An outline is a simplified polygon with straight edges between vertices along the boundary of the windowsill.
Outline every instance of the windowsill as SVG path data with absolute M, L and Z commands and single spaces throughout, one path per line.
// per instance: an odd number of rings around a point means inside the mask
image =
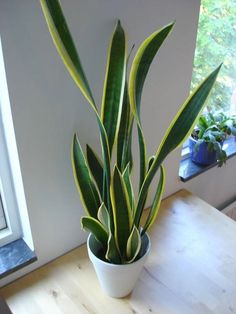
M 34 251 L 31 250 L 24 241 L 23 239 L 19 239 L 17 240 L 12 242 L 0 248 L 0 279 L 35 261 L 37 260 L 37 258 Z
M 185 182 L 195 177 L 213 167 L 217 166 L 217 162 L 213 164 L 207 166 L 203 166 L 196 164 L 192 162 L 190 157 L 186 157 L 188 158 L 184 159 L 180 162 L 179 175 L 181 181 Z M 224 148 L 227 154 L 228 158 L 228 159 L 236 155 L 236 139 L 235 137 L 231 137 L 224 141 Z

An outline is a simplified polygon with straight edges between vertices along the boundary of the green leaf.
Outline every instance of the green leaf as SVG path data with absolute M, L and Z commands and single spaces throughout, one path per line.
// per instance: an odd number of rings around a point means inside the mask
M 105 188 L 104 189 L 106 193 L 106 198 L 105 203 L 110 211 L 110 200 L 108 191 L 110 186 L 110 153 L 108 139 L 105 128 L 97 111 L 96 105 L 93 98 L 91 91 L 83 69 L 71 35 L 62 11 L 59 0 L 40 0 L 41 5 L 49 30 L 55 45 L 65 65 L 71 76 L 81 91 L 84 96 L 88 101 L 96 116 L 101 136 L 103 155 L 105 180 L 104 184 Z
M 127 257 L 128 263 L 132 263 L 135 259 L 139 253 L 141 248 L 141 237 L 139 232 L 136 226 L 134 226 L 131 233 L 129 239 L 128 237 L 127 246 Z
M 107 246 L 107 250 L 105 255 L 106 259 L 112 263 L 116 264 L 120 264 L 121 262 L 121 260 L 119 252 L 116 245 L 114 237 L 111 231 L 111 223 L 109 214 L 104 204 L 102 204 L 99 209 L 98 212 L 98 218 L 101 223 L 107 232 L 109 236 L 108 237 Z
M 71 35 L 64 16 L 62 10 L 59 0 L 40 0 L 41 5 L 48 27 L 53 40 L 56 47 L 67 69 L 75 82 L 78 86 L 85 97 L 96 111 L 96 108 L 91 91 L 80 60 L 79 56 L 77 52 Z
M 102 120 L 108 136 L 109 147 L 111 153 L 115 139 L 116 139 L 120 121 L 124 91 L 125 80 L 126 66 L 126 45 L 125 34 L 119 20 L 118 22 L 112 38 L 109 49 L 105 79 L 104 86 L 102 106 L 101 114 Z
M 150 169 L 155 158 L 155 156 L 151 156 L 148 161 L 148 171 Z
M 145 224 L 142 230 L 142 236 L 146 231 L 154 222 L 157 216 L 160 206 L 162 196 L 164 191 L 165 183 L 165 170 L 163 166 L 161 164 L 160 169 L 160 175 L 159 182 L 157 188 L 152 205 L 147 219 Z
M 116 242 L 112 233 L 110 231 L 109 235 L 107 251 L 105 256 L 107 260 L 114 264 L 121 264 L 122 262 L 119 252 L 117 247 Z
M 72 164 L 75 181 L 83 204 L 85 209 L 89 215 L 95 218 L 97 217 L 97 211 L 100 205 L 100 199 L 99 194 L 94 183 L 89 169 L 86 162 L 81 146 L 78 139 L 76 135 L 74 135 L 71 154 L 72 160 Z
M 101 242 L 104 247 L 108 246 L 107 245 L 108 238 L 108 234 L 104 227 L 99 221 L 92 217 L 87 217 L 87 216 L 81 218 L 81 222 L 82 228 L 92 233 L 99 242 Z
M 133 115 L 130 109 L 129 95 L 128 94 L 127 69 L 130 57 L 134 47 L 134 45 L 133 45 L 127 58 L 126 67 L 126 73 L 124 93 L 122 107 L 120 123 L 118 132 L 117 141 L 117 166 L 121 173 L 124 171 L 128 163 L 130 164 L 130 170 L 132 170 L 133 163 L 132 154 L 132 141 L 133 119 Z
M 133 118 L 131 114 L 128 94 L 127 87 L 127 83 L 126 81 L 123 100 L 121 116 L 120 124 L 118 133 L 117 142 L 117 165 L 120 171 L 123 172 L 126 167 L 129 162 L 130 164 L 130 169 L 132 169 L 132 164 L 133 164 L 131 147 L 132 143 Z
M 113 210 L 114 228 L 114 232 L 115 239 L 117 246 L 122 258 L 125 258 L 126 247 L 128 238 L 130 234 L 131 228 L 131 219 L 132 213 L 129 201 L 128 193 L 126 187 L 124 180 L 120 172 L 116 166 L 115 166 L 111 182 L 111 188 L 110 188 L 112 208 Z
M 109 214 L 104 204 L 102 204 L 99 209 L 98 212 L 98 218 L 101 223 L 107 232 L 108 233 L 107 250 L 105 256 L 106 259 L 112 263 L 116 264 L 120 264 L 121 262 L 121 260 L 119 252 L 116 245 L 114 237 L 111 231 L 111 223 Z
M 151 167 L 148 172 L 146 176 L 142 187 L 140 191 L 135 214 L 135 223 L 137 227 L 139 225 L 144 203 L 146 199 L 149 187 L 159 167 L 167 155 L 172 151 L 183 144 L 184 141 L 188 138 L 200 115 L 204 107 L 205 102 L 215 82 L 217 76 L 220 69 L 221 65 L 213 71 L 195 90 L 189 97 L 183 105 L 171 123 L 164 136 L 157 152 L 154 160 Z
M 142 43 L 137 52 L 131 66 L 129 82 L 129 90 L 130 104 L 133 112 L 139 124 L 141 123 L 140 118 L 140 108 L 141 96 L 143 87 L 146 77 L 151 64 L 157 52 L 172 29 L 174 24 L 172 23 L 155 32 L 151 35 Z
M 154 58 L 159 49 L 168 35 L 172 29 L 174 24 L 172 23 L 155 32 L 151 35 L 142 43 L 137 52 L 134 59 L 131 67 L 129 83 L 129 90 L 130 104 L 134 115 L 138 124 L 139 151 L 140 155 L 140 173 L 139 190 L 140 190 L 146 175 L 147 168 L 146 152 L 146 148 L 144 136 L 141 125 L 140 115 L 140 111 L 141 97 L 143 88 L 147 73 Z
M 129 164 L 128 164 L 125 169 L 122 175 L 123 179 L 124 179 L 124 183 L 125 183 L 128 195 L 130 206 L 132 210 L 133 213 L 134 207 L 134 203 L 135 205 L 134 198 L 134 194 L 132 185 L 130 177 L 130 168 Z
M 105 205 L 103 204 L 105 203 L 102 203 L 98 210 L 98 212 L 97 217 L 104 227 L 109 234 L 110 231 L 110 218 L 109 213 Z
M 108 140 L 106 132 L 104 127 L 98 115 L 97 118 L 97 119 L 99 126 L 101 136 L 102 150 L 104 164 L 103 181 L 103 200 L 108 209 L 110 214 L 111 214 L 111 209 L 109 193 L 110 182 L 111 178 L 110 167 L 110 163 L 111 159 L 110 158 L 110 154 Z
M 102 162 L 99 157 L 89 145 L 86 145 L 86 147 L 87 161 L 91 172 L 93 176 L 99 190 L 101 196 L 102 194 L 103 196 L 103 166 Z
M 140 174 L 139 187 L 139 191 L 141 188 L 146 175 L 147 167 L 147 163 L 146 148 L 144 136 L 141 126 L 138 123 L 138 136 L 139 144 L 140 166 Z

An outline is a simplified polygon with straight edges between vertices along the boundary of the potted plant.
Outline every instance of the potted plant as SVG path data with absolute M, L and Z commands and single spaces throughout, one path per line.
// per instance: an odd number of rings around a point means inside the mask
M 75 82 L 85 97 L 96 116 L 100 133 L 102 152 L 101 158 L 88 144 L 85 155 L 80 144 L 78 136 L 74 135 L 72 145 L 72 162 L 75 179 L 86 214 L 81 220 L 83 228 L 91 232 L 87 242 L 89 254 L 104 290 L 113 297 L 123 297 L 131 292 L 150 248 L 150 240 L 146 232 L 156 219 L 164 189 L 165 181 L 165 171 L 162 163 L 168 154 L 182 144 L 190 134 L 191 130 L 195 124 L 219 72 L 220 66 L 209 75 L 185 102 L 170 125 L 155 155 L 147 159 L 146 148 L 146 142 L 142 127 L 140 113 L 142 91 L 147 73 L 154 57 L 173 27 L 173 22 L 150 35 L 139 47 L 132 62 L 129 75 L 127 75 L 127 53 L 125 33 L 119 20 L 114 31 L 109 48 L 102 103 L 100 113 L 94 99 L 62 11 L 60 4 L 57 0 L 41 0 L 41 4 L 52 38 L 65 65 Z M 139 169 L 140 177 L 138 197 L 134 196 L 131 178 L 131 172 L 133 168 L 132 149 L 132 131 L 134 123 L 137 127 L 139 143 L 140 159 Z M 159 172 L 159 180 L 146 220 L 141 223 L 149 188 L 157 172 Z M 115 160 L 114 167 L 111 160 Z
M 203 165 L 209 165 L 218 161 L 218 166 L 220 167 L 226 162 L 227 156 L 226 152 L 223 148 L 223 144 L 227 134 L 231 134 L 231 130 L 230 125 L 227 124 L 228 118 L 222 113 L 216 113 L 215 115 L 210 112 L 201 115 L 196 126 L 193 131 L 189 140 L 190 153 L 192 161 L 198 164 Z

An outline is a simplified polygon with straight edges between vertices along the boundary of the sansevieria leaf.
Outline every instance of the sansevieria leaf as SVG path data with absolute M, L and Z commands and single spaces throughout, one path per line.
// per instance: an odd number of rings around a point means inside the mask
M 165 170 L 163 166 L 161 164 L 160 169 L 160 176 L 157 188 L 152 205 L 146 222 L 142 230 L 142 234 L 141 232 L 142 236 L 146 231 L 154 222 L 157 216 L 159 209 L 161 201 L 162 196 L 164 191 L 165 183 Z
M 110 229 L 110 217 L 107 209 L 104 204 L 105 203 L 102 203 L 98 210 L 98 212 L 97 216 L 99 220 L 102 224 L 108 233 L 109 233 Z
M 135 203 L 134 200 L 134 194 L 132 185 L 130 177 L 130 166 L 128 163 L 123 173 L 122 174 L 123 180 L 124 178 L 124 183 L 125 183 L 128 195 L 130 206 L 132 210 L 132 214 L 133 212 Z
M 84 229 L 92 233 L 98 241 L 102 243 L 105 248 L 107 245 L 108 238 L 108 234 L 104 227 L 99 221 L 92 217 L 87 217 L 87 216 L 81 218 L 81 224 L 83 228 Z
M 131 221 L 132 213 L 129 200 L 128 194 L 124 180 L 120 172 L 116 166 L 115 166 L 111 182 L 111 188 L 110 188 L 112 208 L 113 209 L 114 229 L 115 233 L 114 234 L 116 243 L 120 253 L 126 252 L 126 247 L 128 238 L 130 234 L 131 228 Z M 121 257 L 124 258 L 124 256 Z
M 107 250 L 105 256 L 108 261 L 115 264 L 120 264 L 121 262 L 120 254 L 118 250 L 117 245 L 115 241 L 114 237 L 111 231 L 111 220 L 108 211 L 103 203 L 100 207 L 98 211 L 98 218 L 101 223 L 107 232 L 108 234 L 107 246 Z
M 147 73 L 154 58 L 159 49 L 168 35 L 171 31 L 173 27 L 173 23 L 170 24 L 155 32 L 151 35 L 142 43 L 137 52 L 135 56 L 131 67 L 129 83 L 129 90 L 130 104 L 138 124 L 139 152 L 140 150 L 140 177 L 139 190 L 140 190 L 146 175 L 147 162 L 146 153 L 146 148 L 144 136 L 141 125 L 140 114 L 140 109 L 141 97 L 143 88 Z
M 120 171 L 123 172 L 129 162 L 130 166 L 130 169 L 132 169 L 132 164 L 133 164 L 131 148 L 132 140 L 133 117 L 133 115 L 130 109 L 129 99 L 128 94 L 128 88 L 127 83 L 126 81 L 123 100 L 121 116 L 118 134 L 117 141 L 117 165 Z
M 146 175 L 147 167 L 147 159 L 146 148 L 144 136 L 142 129 L 140 124 L 138 124 L 138 138 L 139 142 L 140 160 L 140 173 L 139 186 L 139 190 L 140 190 Z
M 205 102 L 208 97 L 217 77 L 219 71 L 221 67 L 221 65 L 213 71 L 195 90 L 188 98 L 181 108 L 180 110 L 171 123 L 165 134 L 157 152 L 154 160 L 151 167 L 148 172 L 145 179 L 140 192 L 136 209 L 135 218 L 135 224 L 139 225 L 143 207 L 144 202 L 145 202 L 148 190 L 154 176 L 159 167 L 167 155 L 172 151 L 181 145 L 188 138 L 200 115 L 204 107 Z
M 107 133 L 110 151 L 112 153 L 112 148 L 118 131 L 120 120 L 123 99 L 124 91 L 126 68 L 126 43 L 124 30 L 121 26 L 120 21 L 118 22 L 111 41 L 108 53 L 107 67 L 106 72 L 104 86 L 102 106 L 101 115 L 103 123 Z
M 150 169 L 155 158 L 155 156 L 151 156 L 148 161 L 148 171 Z
M 107 260 L 114 264 L 121 264 L 122 262 L 122 260 L 120 256 L 119 250 L 118 250 L 116 242 L 114 237 L 112 233 L 110 231 L 109 235 L 107 249 L 106 256 L 105 256 Z
M 117 166 L 121 173 L 124 171 L 128 163 L 129 163 L 130 167 L 130 170 L 132 170 L 133 163 L 132 156 L 132 148 L 131 150 L 132 141 L 133 119 L 134 119 L 133 114 L 130 109 L 130 105 L 128 91 L 128 80 L 127 75 L 128 77 L 127 71 L 129 60 L 134 47 L 134 45 L 133 45 L 127 58 L 126 65 L 125 83 L 123 100 L 122 107 L 120 122 L 119 127 L 117 139 Z
M 74 135 L 72 146 L 72 151 L 71 153 L 74 176 L 78 189 L 79 193 L 85 209 L 89 215 L 95 218 L 97 217 L 97 212 L 100 205 L 100 199 L 99 194 L 93 181 L 93 179 L 88 167 L 80 144 L 78 139 L 76 135 Z
M 139 253 L 141 248 L 141 237 L 139 232 L 136 226 L 134 226 L 131 233 L 129 239 L 128 237 L 127 246 L 127 257 L 128 263 L 129 263 L 133 262 Z
M 131 70 L 130 69 L 129 88 L 130 103 L 133 113 L 140 124 L 140 108 L 141 98 L 143 87 L 148 71 L 153 60 L 157 52 L 172 29 L 174 24 L 172 23 L 155 32 L 151 35 L 142 43 L 137 52 L 132 63 Z
M 99 190 L 100 194 L 101 196 L 103 192 L 103 171 L 104 171 L 102 162 L 99 157 L 89 145 L 86 145 L 86 149 L 87 161 L 91 172 L 93 176 Z
M 95 105 L 91 91 L 86 77 L 83 69 L 81 63 L 79 56 L 76 49 L 71 35 L 61 8 L 60 2 L 57 0 L 40 0 L 40 1 L 46 21 L 53 40 L 56 47 L 65 65 L 73 79 L 78 86 L 85 97 L 94 108 Z
M 106 181 L 104 184 L 104 188 L 106 196 L 106 200 L 104 200 L 110 211 L 110 199 L 107 191 L 109 190 L 110 182 L 110 151 L 109 146 L 108 139 L 105 128 L 97 111 L 96 105 L 94 100 L 86 77 L 79 58 L 79 54 L 78 54 L 61 8 L 60 2 L 57 0 L 40 0 L 44 15 L 51 35 L 58 52 L 71 76 L 81 91 L 84 96 L 88 101 L 96 116 L 101 136 L 102 147 L 104 164 L 104 176 Z

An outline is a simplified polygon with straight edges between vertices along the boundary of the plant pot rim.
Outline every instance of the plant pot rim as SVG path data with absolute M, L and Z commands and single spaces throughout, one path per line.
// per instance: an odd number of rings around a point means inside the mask
M 151 247 L 151 242 L 150 237 L 147 232 L 142 236 L 146 236 L 148 241 L 148 244 L 145 253 L 138 259 L 133 262 L 124 264 L 117 264 L 111 263 L 107 261 L 105 261 L 96 256 L 90 248 L 90 247 L 89 243 L 90 239 L 93 235 L 94 234 L 90 233 L 87 240 L 87 246 L 88 254 L 93 256 L 93 260 L 94 259 L 102 265 L 109 265 L 109 267 L 113 268 L 117 268 L 122 266 L 123 267 L 130 267 L 130 266 L 135 264 L 139 262 L 141 258 L 142 259 L 144 258 L 149 254 Z

